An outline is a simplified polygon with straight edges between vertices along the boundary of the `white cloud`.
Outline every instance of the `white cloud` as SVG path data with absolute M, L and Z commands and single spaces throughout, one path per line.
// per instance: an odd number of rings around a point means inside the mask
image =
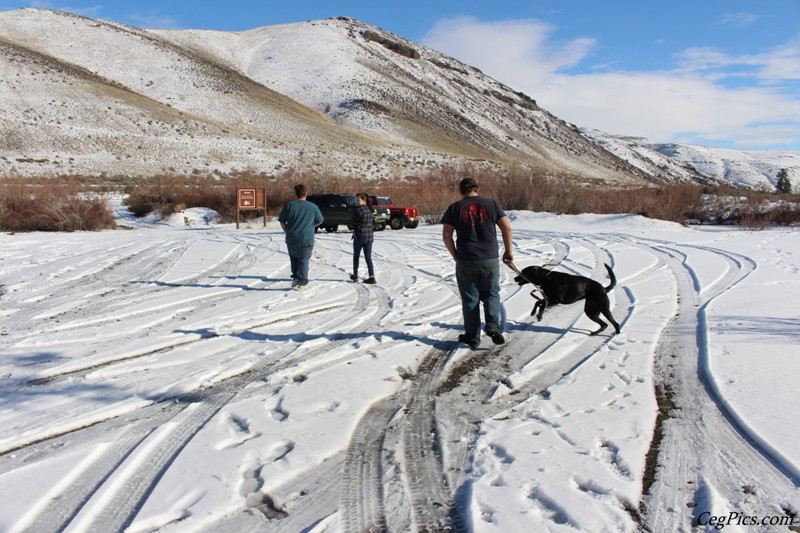
M 553 102 L 548 108 L 561 118 L 612 133 L 643 136 L 660 141 L 680 141 L 700 144 L 717 143 L 745 147 L 766 147 L 777 143 L 786 144 L 797 143 L 800 120 L 800 101 L 759 87 L 726 89 L 700 77 L 680 76 L 668 73 L 612 73 L 553 77 L 538 98 L 542 105 L 547 101 Z
M 579 38 L 557 44 L 552 38 L 556 28 L 550 24 L 534 20 L 489 22 L 463 17 L 441 21 L 424 37 L 425 44 L 478 68 L 499 81 L 534 98 L 540 105 L 557 116 L 579 126 L 599 129 L 609 133 L 644 136 L 662 142 L 684 142 L 746 148 L 778 146 L 798 148 L 800 144 L 800 98 L 789 90 L 788 82 L 800 79 L 800 47 L 795 43 L 757 54 L 734 56 L 713 49 L 692 48 L 679 55 L 675 70 L 598 72 L 573 74 L 568 70 L 586 60 L 598 44 L 593 38 Z
M 490 22 L 482 22 L 470 17 L 440 20 L 426 35 L 423 40 L 426 45 L 480 68 L 487 74 L 514 87 L 517 79 L 533 84 L 538 79 L 545 79 L 554 73 L 574 66 L 580 62 L 595 45 L 595 40 L 586 38 L 578 39 L 559 45 L 549 45 L 548 40 L 555 29 L 550 23 L 534 20 L 517 20 Z
M 756 61 L 761 65 L 760 74 L 763 79 L 784 80 L 800 80 L 800 40 L 781 47 L 776 48 L 765 53 L 755 56 Z
M 743 12 L 739 12 L 737 13 L 725 13 L 720 19 L 720 24 L 722 25 L 736 27 L 744 27 L 752 25 L 762 17 L 751 13 Z
M 800 80 L 800 41 L 794 42 L 759 53 L 735 56 L 710 48 L 689 48 L 677 56 L 681 64 L 680 68 L 684 70 L 712 75 L 717 78 L 749 76 L 768 83 L 779 83 L 791 80 Z M 743 71 L 731 70 L 738 68 L 747 68 Z

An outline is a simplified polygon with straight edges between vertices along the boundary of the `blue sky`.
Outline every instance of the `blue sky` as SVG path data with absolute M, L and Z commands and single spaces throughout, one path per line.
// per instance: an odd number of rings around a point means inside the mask
M 541 106 L 567 122 L 616 134 L 642 136 L 658 141 L 746 149 L 800 150 L 800 0 L 674 0 L 667 2 L 621 0 L 417 1 L 268 1 L 138 0 L 129 2 L 108 0 L 47 0 L 16 2 L 0 0 L 0 10 L 28 7 L 44 7 L 146 27 L 240 31 L 262 26 L 346 15 L 380 27 L 461 60 L 536 100 Z

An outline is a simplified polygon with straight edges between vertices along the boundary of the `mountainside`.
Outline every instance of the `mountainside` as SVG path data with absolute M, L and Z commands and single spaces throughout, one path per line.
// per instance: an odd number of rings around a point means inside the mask
M 0 52 L 2 111 L 0 116 L 2 171 L 13 167 L 22 173 L 65 172 L 145 175 L 171 168 L 182 171 L 241 168 L 271 164 L 274 169 L 297 158 L 297 153 L 326 154 L 334 144 L 343 160 L 371 160 L 383 151 L 383 142 L 334 125 L 321 114 L 255 82 L 228 67 L 187 52 L 139 29 L 47 10 L 24 10 L 0 13 Z
M 581 130 L 586 137 L 660 181 L 668 182 L 683 181 L 692 181 L 700 183 L 724 183 L 771 191 L 775 189 L 778 173 L 783 169 L 787 169 L 793 192 L 800 190 L 800 151 L 737 150 L 668 143 L 657 143 L 644 138 L 611 135 L 595 130 Z
M 148 30 L 41 8 L 0 12 L 0 174 L 53 175 L 65 174 L 146 176 L 170 170 L 201 175 L 251 169 L 273 175 L 292 168 L 347 176 L 392 177 L 419 174 L 445 166 L 458 167 L 463 163 L 524 167 L 543 175 L 567 177 L 577 181 L 633 185 L 656 182 L 726 182 L 758 188 L 773 188 L 780 169 L 787 168 L 796 190 L 800 187 L 800 152 L 739 151 L 657 143 L 645 139 L 610 135 L 594 130 L 580 130 L 540 108 L 534 100 L 449 57 L 378 28 L 345 17 L 264 27 L 242 32 L 186 30 Z
M 0 172 L 14 171 L 24 175 L 72 173 L 148 175 L 166 170 L 205 173 L 250 168 L 272 174 L 291 167 L 372 177 L 406 175 L 465 161 L 492 164 L 525 166 L 541 173 L 609 183 L 636 184 L 650 177 L 582 136 L 577 130 L 539 107 L 535 102 L 458 61 L 369 25 L 345 18 L 266 27 L 244 32 L 182 31 L 152 31 L 39 8 L 0 12 Z

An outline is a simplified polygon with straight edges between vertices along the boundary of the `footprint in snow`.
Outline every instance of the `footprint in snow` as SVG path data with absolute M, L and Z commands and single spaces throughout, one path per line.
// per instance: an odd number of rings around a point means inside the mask
M 285 440 L 274 446 L 270 453 L 266 455 L 265 461 L 273 462 L 277 462 L 283 460 L 288 454 L 292 452 L 295 446 L 295 441 Z
M 282 408 L 283 397 L 282 396 L 277 399 L 276 403 L 273 407 L 269 409 L 269 414 L 272 419 L 281 422 L 285 421 L 289 417 L 289 413 Z
M 216 448 L 220 450 L 230 448 L 234 448 L 261 435 L 260 433 L 252 433 L 250 426 L 249 421 L 238 416 L 229 414 L 222 421 L 227 425 L 230 436 L 217 444 Z

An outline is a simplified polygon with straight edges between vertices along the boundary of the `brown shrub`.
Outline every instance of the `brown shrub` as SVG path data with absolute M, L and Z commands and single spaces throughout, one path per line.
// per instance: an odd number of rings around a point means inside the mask
M 782 202 L 775 207 L 775 208 L 771 210 L 772 220 L 773 223 L 779 225 L 787 225 L 785 226 L 800 224 L 800 203 L 797 202 L 793 203 Z
M 741 229 L 756 230 L 762 230 L 769 226 L 771 221 L 771 217 L 768 211 L 760 209 L 758 204 L 746 200 L 739 208 L 734 217 L 735 222 Z
M 72 177 L 65 177 L 46 179 L 25 179 L 18 177 L 7 177 L 0 179 L 0 228 L 4 231 L 83 231 L 116 228 L 114 217 L 104 195 L 94 192 L 88 182 Z
M 547 176 L 522 167 L 502 168 L 479 162 L 464 162 L 426 171 L 421 175 L 397 176 L 387 179 L 371 179 L 341 175 L 336 172 L 291 168 L 273 177 L 250 169 L 223 176 L 212 176 L 165 174 L 138 180 L 121 177 L 106 179 L 90 188 L 86 179 L 14 180 L 1 181 L 0 227 L 12 231 L 16 228 L 88 229 L 113 226 L 113 219 L 106 206 L 92 190 L 124 190 L 128 195 L 125 203 L 134 214 L 142 216 L 153 211 L 166 216 L 185 208 L 204 207 L 215 209 L 227 223 L 236 220 L 236 187 L 265 187 L 267 191 L 267 215 L 275 216 L 285 204 L 294 199 L 293 185 L 304 182 L 311 194 L 354 194 L 358 192 L 391 197 L 396 206 L 419 208 L 426 223 L 438 223 L 447 207 L 459 198 L 458 183 L 465 176 L 475 177 L 481 185 L 481 194 L 497 199 L 505 209 L 566 214 L 596 213 L 601 214 L 638 214 L 646 217 L 684 223 L 688 220 L 737 224 L 746 227 L 764 227 L 771 224 L 791 225 L 800 222 L 800 195 L 776 195 L 767 192 L 727 187 L 702 187 L 688 183 L 629 188 L 594 185 L 576 181 L 568 176 Z M 261 217 L 261 211 L 244 211 L 242 219 Z M 44 200 L 45 195 L 51 193 L 69 200 Z M 43 204 L 55 206 L 49 210 L 41 209 Z
M 481 194 L 497 199 L 504 209 L 569 214 L 594 213 L 603 214 L 632 213 L 654 218 L 682 222 L 696 215 L 701 204 L 702 188 L 691 184 L 682 184 L 658 187 L 641 187 L 633 189 L 601 187 L 574 182 L 567 177 L 544 176 L 521 168 L 513 168 L 505 170 L 489 169 L 475 165 L 464 165 L 460 167 L 431 172 L 424 177 L 404 180 L 407 184 L 414 183 L 421 196 L 417 201 L 417 206 L 429 220 L 437 220 L 448 205 L 459 198 L 457 187 L 461 178 L 468 176 L 475 178 L 481 184 Z M 401 188 L 396 195 L 395 203 L 407 196 Z
M 268 212 L 270 200 L 270 189 L 264 176 L 249 172 L 244 172 L 220 178 L 210 176 L 202 177 L 189 177 L 176 174 L 164 174 L 141 180 L 130 188 L 125 204 L 134 215 L 141 217 L 153 212 L 165 217 L 187 208 L 200 207 L 212 209 L 218 212 L 223 220 L 230 222 L 236 219 L 236 186 L 259 187 L 267 187 Z

